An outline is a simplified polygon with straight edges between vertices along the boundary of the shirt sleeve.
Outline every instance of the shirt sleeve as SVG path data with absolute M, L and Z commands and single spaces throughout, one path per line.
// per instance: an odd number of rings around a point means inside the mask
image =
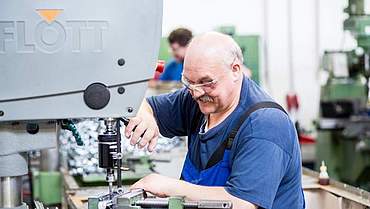
M 227 192 L 234 196 L 252 203 L 263 208 L 271 208 L 277 191 L 291 158 L 289 154 L 287 153 L 277 145 L 270 141 L 262 138 L 253 138 L 251 139 L 241 140 L 241 143 L 238 143 L 238 150 L 234 156 L 230 176 L 226 184 L 225 188 Z
M 160 76 L 159 80 L 165 81 L 172 80 L 171 76 L 173 69 L 174 69 L 176 64 L 175 61 L 171 60 L 173 61 L 171 61 L 167 64 L 165 65 L 164 70 L 164 71 Z
M 197 107 L 197 105 L 191 96 L 187 89 L 183 88 L 172 93 L 155 96 L 147 98 L 147 101 L 152 108 L 161 134 L 166 137 L 171 138 L 175 136 L 184 136 L 188 134 L 191 122 L 192 115 Z

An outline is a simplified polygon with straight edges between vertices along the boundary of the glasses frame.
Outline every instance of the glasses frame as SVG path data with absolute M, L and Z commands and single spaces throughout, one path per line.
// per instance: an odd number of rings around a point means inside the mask
M 204 89 L 205 86 L 210 85 L 214 85 L 219 81 L 216 79 L 212 79 L 214 80 L 205 83 L 197 84 L 190 84 L 190 83 L 182 74 L 181 79 L 181 83 L 189 90 L 201 92 L 200 91 L 201 88 L 204 92 L 206 92 L 208 91 Z
M 190 83 L 186 77 L 182 74 L 181 77 L 181 82 L 188 90 L 201 92 L 200 89 L 201 89 L 205 92 L 209 92 L 206 90 L 204 90 L 204 86 L 209 85 L 213 85 L 217 84 L 218 80 L 219 79 L 213 79 L 212 81 L 200 84 L 190 84 Z M 237 56 L 236 55 L 230 65 L 230 67 L 233 67 L 233 65 L 237 58 Z

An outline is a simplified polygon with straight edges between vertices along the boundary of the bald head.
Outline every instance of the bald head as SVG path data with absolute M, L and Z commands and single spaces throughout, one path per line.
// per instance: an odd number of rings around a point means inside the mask
M 226 114 L 238 104 L 243 78 L 243 74 L 241 68 L 243 61 L 241 49 L 231 37 L 217 32 L 209 32 L 194 38 L 189 45 L 185 57 L 184 64 L 183 79 L 189 85 L 187 86 L 193 85 L 192 90 L 188 87 L 193 97 L 198 103 L 203 114 L 212 116 L 219 115 L 221 116 Z M 197 88 L 193 86 L 199 86 Z
M 208 32 L 194 38 L 189 45 L 185 58 L 185 66 L 187 61 L 189 62 L 196 61 L 199 59 L 210 59 L 215 62 L 223 63 L 229 65 L 234 61 L 240 64 L 244 63 L 243 62 L 243 57 L 242 52 L 240 48 L 236 42 L 229 36 L 218 32 Z

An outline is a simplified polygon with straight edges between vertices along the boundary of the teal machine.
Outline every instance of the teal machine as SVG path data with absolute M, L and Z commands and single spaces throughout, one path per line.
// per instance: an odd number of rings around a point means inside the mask
M 370 190 L 370 112 L 368 106 L 370 66 L 370 15 L 366 13 L 364 0 L 349 0 L 348 5 L 345 11 L 349 16 L 344 22 L 344 30 L 350 31 L 357 42 L 357 47 L 351 51 L 326 51 L 323 57 L 323 69 L 327 72 L 328 78 L 325 84 L 321 87 L 320 108 L 320 117 L 317 124 L 318 128 L 317 145 L 317 167 L 323 159 L 328 166 L 328 173 L 332 178 Z

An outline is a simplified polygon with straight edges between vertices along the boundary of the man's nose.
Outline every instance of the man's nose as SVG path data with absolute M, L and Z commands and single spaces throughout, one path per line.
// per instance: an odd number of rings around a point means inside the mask
M 203 89 L 199 87 L 197 88 L 195 88 L 192 92 L 194 97 L 197 98 L 198 98 L 204 95 L 205 93 Z

